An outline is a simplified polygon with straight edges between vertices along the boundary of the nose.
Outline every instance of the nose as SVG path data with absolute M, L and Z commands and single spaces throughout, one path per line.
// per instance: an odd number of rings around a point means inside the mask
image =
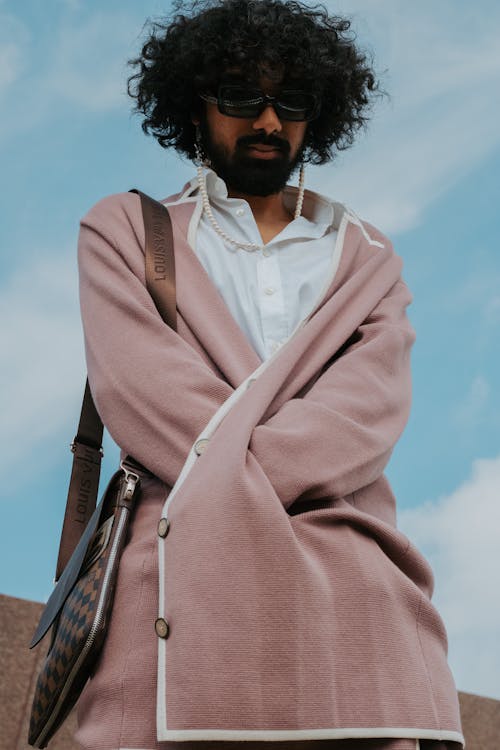
M 253 128 L 256 130 L 264 130 L 267 135 L 273 132 L 280 132 L 282 129 L 282 124 L 273 107 L 270 103 L 261 113 L 258 118 L 253 124 Z

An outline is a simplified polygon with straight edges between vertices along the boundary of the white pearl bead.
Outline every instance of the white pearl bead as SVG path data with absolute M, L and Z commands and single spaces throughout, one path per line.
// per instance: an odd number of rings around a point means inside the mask
M 203 209 L 207 215 L 210 222 L 214 229 L 227 243 L 243 249 L 249 252 L 253 252 L 257 250 L 263 250 L 263 254 L 267 256 L 271 254 L 270 251 L 266 251 L 263 246 L 255 243 L 237 241 L 228 236 L 219 225 L 214 216 L 209 202 L 209 198 L 207 193 L 205 176 L 203 173 L 203 166 L 200 162 L 197 167 L 198 184 L 202 199 Z M 304 164 L 301 165 L 299 180 L 299 188 L 294 218 L 298 218 L 301 214 L 304 195 Z

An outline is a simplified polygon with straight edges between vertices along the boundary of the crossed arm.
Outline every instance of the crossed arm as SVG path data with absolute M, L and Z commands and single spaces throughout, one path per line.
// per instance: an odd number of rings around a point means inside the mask
M 127 194 L 119 198 L 112 196 L 99 202 L 81 222 L 78 250 L 80 281 L 80 299 L 89 381 L 97 408 L 114 441 L 170 486 L 174 484 L 196 437 L 234 390 L 229 384 L 217 376 L 187 343 L 163 322 L 145 286 L 142 217 L 137 197 Z M 381 474 L 408 419 L 411 397 L 410 350 L 416 336 L 405 314 L 412 295 L 400 278 L 356 331 L 347 349 L 333 361 L 304 397 L 287 400 L 271 418 L 254 428 L 249 448 L 263 468 L 286 509 L 296 500 L 330 496 L 342 497 L 374 481 Z
M 415 339 L 415 333 L 406 315 L 406 308 L 413 297 L 405 284 L 400 278 L 357 330 L 350 345 L 325 371 L 303 398 L 290 398 L 270 419 L 254 428 L 249 448 L 260 463 L 286 509 L 295 501 L 325 497 L 343 497 L 372 482 L 380 476 L 388 462 L 394 446 L 407 423 L 411 402 L 410 350 Z

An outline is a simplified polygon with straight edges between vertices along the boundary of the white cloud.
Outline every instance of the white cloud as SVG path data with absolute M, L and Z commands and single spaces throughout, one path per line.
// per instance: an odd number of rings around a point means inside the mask
M 60 0 L 61 4 L 65 7 L 69 9 L 71 11 L 76 11 L 82 8 L 82 0 Z
M 0 96 L 6 95 L 19 78 L 24 68 L 28 50 L 29 34 L 26 28 L 22 23 L 12 16 L 6 13 L 0 12 Z
M 485 320 L 487 325 L 491 327 L 496 326 L 498 331 L 498 327 L 500 324 L 500 294 L 496 294 L 489 299 L 488 300 L 484 308 L 484 314 Z
M 20 267 L 4 286 L 0 300 L 0 318 L 3 322 L 0 335 L 0 348 L 5 354 L 0 372 L 0 412 L 2 416 L 2 449 L 0 455 L 0 466 L 4 477 L 16 477 L 16 471 L 28 460 L 32 471 L 36 466 L 37 451 L 49 455 L 48 445 L 54 446 L 53 438 L 64 428 L 75 429 L 79 414 L 75 414 L 74 406 L 83 389 L 85 374 L 85 366 L 78 300 L 76 259 L 74 251 L 64 256 L 43 258 Z
M 474 340 L 470 342 L 472 356 L 479 357 L 492 351 L 492 342 L 498 341 L 498 331 L 500 327 L 500 269 L 496 258 L 494 259 L 490 249 L 486 250 L 480 246 L 468 248 L 475 260 L 475 265 L 468 274 L 464 275 L 453 283 L 445 286 L 439 291 L 439 307 L 442 312 L 450 317 L 470 316 L 477 321 Z
M 500 102 L 495 94 L 500 76 L 500 48 L 497 41 L 500 18 L 500 7 L 492 6 L 488 13 L 479 13 L 463 4 L 445 0 L 437 4 L 428 0 L 415 4 L 405 4 L 404 13 L 398 0 L 386 0 L 375 4 L 366 0 L 354 0 L 336 5 L 335 11 L 352 16 L 362 44 L 367 38 L 376 54 L 375 64 L 378 71 L 388 68 L 389 76 L 383 78 L 383 84 L 392 96 L 391 102 L 377 105 L 367 134 L 360 134 L 357 144 L 331 165 L 308 170 L 311 186 L 348 203 L 362 216 L 368 218 L 390 234 L 410 229 L 420 222 L 424 211 L 445 191 L 500 146 Z
M 481 248 L 471 247 L 470 252 L 474 255 L 476 267 L 469 273 L 461 278 L 450 288 L 445 287 L 440 293 L 440 304 L 447 313 L 451 313 L 455 310 L 466 311 L 481 308 L 484 324 L 498 309 L 500 298 L 500 269 L 496 265 L 492 265 L 487 253 Z
M 85 10 L 78 14 L 78 4 L 68 0 L 62 3 L 68 12 L 55 15 L 51 33 L 36 39 L 37 45 L 30 44 L 30 34 L 24 25 L 14 17 L 0 14 L 0 95 L 16 86 L 15 95 L 4 110 L 0 125 L 0 138 L 4 139 L 40 129 L 60 115 L 61 109 L 70 104 L 72 118 L 84 117 L 90 114 L 109 114 L 122 107 L 129 109 L 126 92 L 126 77 L 130 74 L 125 61 L 136 52 L 144 18 L 122 11 Z
M 0 47 L 0 91 L 3 92 L 16 80 L 19 70 L 19 66 L 21 55 L 18 46 L 12 43 L 2 43 Z
M 43 85 L 47 93 L 57 101 L 61 99 L 69 101 L 85 111 L 103 112 L 110 111 L 120 106 L 125 100 L 126 59 L 131 55 L 134 40 L 141 28 L 130 15 L 119 12 L 114 13 L 95 11 L 83 22 L 74 20 L 70 23 L 64 22 L 59 28 L 49 66 Z
M 398 525 L 426 557 L 433 568 L 436 583 L 433 601 L 446 625 L 449 641 L 449 661 L 458 689 L 500 699 L 500 685 L 497 677 L 500 672 L 500 650 L 498 643 L 500 628 L 500 531 L 500 456 L 493 459 L 477 459 L 472 465 L 472 475 L 451 493 L 434 501 L 427 501 L 417 508 L 399 510 Z
M 486 378 L 482 375 L 477 375 L 473 380 L 465 397 L 456 407 L 452 417 L 455 424 L 461 428 L 471 429 L 475 428 L 479 420 L 485 416 L 491 391 L 490 385 Z

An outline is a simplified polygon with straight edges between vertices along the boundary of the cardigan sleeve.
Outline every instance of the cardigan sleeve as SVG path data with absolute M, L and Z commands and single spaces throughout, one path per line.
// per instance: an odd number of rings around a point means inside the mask
M 348 345 L 316 381 L 304 397 L 287 400 L 270 419 L 254 428 L 249 447 L 264 470 L 286 509 L 296 500 L 311 500 L 326 497 L 344 497 L 376 480 L 382 473 L 390 458 L 392 451 L 408 420 L 411 402 L 410 350 L 415 339 L 415 332 L 406 315 L 406 308 L 413 298 L 403 279 L 399 279 L 350 338 Z
M 198 353 L 162 320 L 145 285 L 144 229 L 139 196 L 126 193 L 103 198 L 81 219 L 78 247 L 80 305 L 89 382 L 96 407 L 107 429 L 117 444 L 170 486 L 175 483 L 195 439 L 219 407 L 233 393 L 233 387 L 214 374 Z

